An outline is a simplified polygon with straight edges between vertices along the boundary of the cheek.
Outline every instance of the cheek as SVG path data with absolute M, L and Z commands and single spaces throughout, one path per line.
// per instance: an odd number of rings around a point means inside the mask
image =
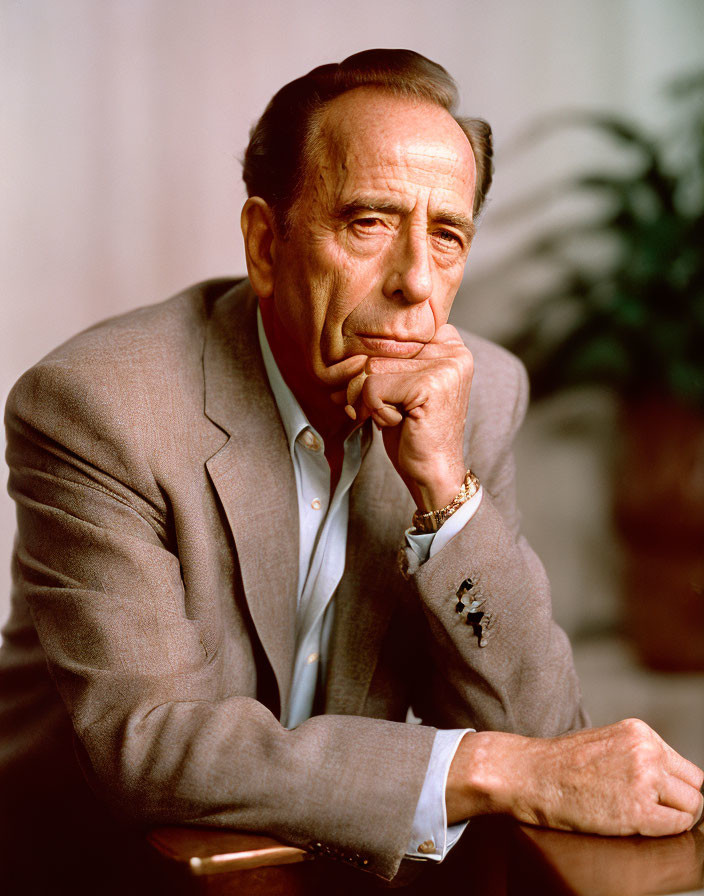
M 442 296 L 436 301 L 431 300 L 431 304 L 433 315 L 438 326 L 444 325 L 447 321 L 458 289 L 461 284 L 461 277 L 456 284 L 449 285 Z
M 369 287 L 373 280 L 364 261 L 350 256 L 344 251 L 338 248 L 327 253 L 324 266 L 325 273 L 321 281 L 325 284 L 326 300 L 326 325 L 335 327 L 340 324 L 369 291 Z
M 317 329 L 320 335 L 320 350 L 323 360 L 328 364 L 341 360 L 344 355 L 342 332 L 342 326 L 351 309 L 350 303 L 349 281 L 344 270 L 335 270 L 326 280 L 325 297 L 319 302 L 320 316 Z
M 434 316 L 439 325 L 446 323 L 459 288 L 461 287 L 465 266 L 464 262 L 451 269 L 438 272 L 435 286 L 434 295 L 431 299 L 431 304 Z
M 308 268 L 312 316 L 312 329 L 319 342 L 320 355 L 326 364 L 337 362 L 345 356 L 343 329 L 346 320 L 352 316 L 358 307 L 374 306 L 374 297 L 381 293 L 384 260 L 381 252 L 367 258 L 349 252 L 347 248 L 336 241 L 322 241 L 314 247 Z
M 317 335 L 322 328 L 331 296 L 334 292 L 334 274 L 329 265 L 325 265 L 319 254 L 312 250 L 313 246 L 309 244 L 307 252 L 292 252 L 286 260 L 285 278 L 286 283 L 288 322 L 299 335 L 301 343 L 305 345 L 317 341 Z

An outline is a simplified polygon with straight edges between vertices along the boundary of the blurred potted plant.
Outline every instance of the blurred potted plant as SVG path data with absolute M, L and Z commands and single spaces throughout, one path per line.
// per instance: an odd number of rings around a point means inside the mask
M 561 195 L 591 196 L 597 204 L 578 224 L 545 230 L 521 254 L 521 261 L 547 261 L 555 272 L 554 286 L 533 303 L 518 330 L 504 342 L 527 363 L 535 400 L 580 385 L 604 385 L 618 395 L 623 423 L 622 450 L 615 483 L 614 505 L 616 524 L 625 544 L 625 623 L 643 662 L 662 670 L 704 670 L 704 72 L 671 84 L 668 92 L 676 122 L 660 138 L 653 138 L 640 127 L 609 115 L 563 115 L 558 124 L 584 124 L 611 141 L 618 153 L 633 163 L 628 172 L 598 171 L 580 176 L 559 187 Z M 593 237 L 601 242 L 600 260 L 590 259 L 583 249 Z

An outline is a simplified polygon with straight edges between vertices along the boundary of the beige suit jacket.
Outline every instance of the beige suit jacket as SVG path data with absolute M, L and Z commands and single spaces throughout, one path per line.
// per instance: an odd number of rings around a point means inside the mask
M 255 301 L 247 282 L 209 281 L 163 303 L 99 324 L 57 349 L 22 378 L 9 399 L 7 414 L 10 491 L 19 508 L 13 604 L 0 661 L 0 790 L 41 802 L 50 790 L 56 805 L 79 804 L 84 795 L 70 739 L 93 790 L 116 811 L 145 822 L 194 822 L 270 832 L 290 842 L 337 855 L 383 876 L 392 877 L 404 852 L 437 726 L 515 731 L 530 735 L 556 735 L 584 724 L 568 640 L 552 620 L 545 571 L 519 533 L 511 443 L 525 410 L 527 388 L 522 368 L 506 351 L 468 335 L 476 369 L 466 433 L 466 459 L 485 486 L 484 499 L 475 517 L 440 553 L 404 578 L 396 560 L 414 506 L 376 435 L 352 490 L 346 570 L 336 595 L 336 615 L 323 713 L 288 732 L 277 721 L 288 700 L 293 665 L 298 545 L 296 490 L 286 439 L 264 371 L 256 335 Z M 483 616 L 476 630 L 455 612 L 457 588 L 469 577 Z M 404 724 L 409 705 L 426 724 Z

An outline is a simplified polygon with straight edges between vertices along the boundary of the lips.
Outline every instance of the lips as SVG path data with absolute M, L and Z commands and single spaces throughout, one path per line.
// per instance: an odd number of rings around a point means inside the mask
M 401 339 L 394 337 L 371 335 L 358 335 L 359 340 L 370 353 L 378 356 L 399 357 L 413 357 L 420 352 L 425 343 L 420 341 Z

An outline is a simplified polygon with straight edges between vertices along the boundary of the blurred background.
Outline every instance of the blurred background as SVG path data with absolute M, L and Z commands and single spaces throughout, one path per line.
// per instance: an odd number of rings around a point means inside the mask
M 165 297 L 202 278 L 245 272 L 238 222 L 243 196 L 239 162 L 252 124 L 279 86 L 315 66 L 372 46 L 408 46 L 443 64 L 460 83 L 462 112 L 491 121 L 497 150 L 495 181 L 454 310 L 455 323 L 515 346 L 529 363 L 540 388 L 516 447 L 525 532 L 544 561 L 553 585 L 555 614 L 572 638 L 588 705 L 597 724 L 632 715 L 643 717 L 684 754 L 704 765 L 704 439 L 701 422 L 704 387 L 695 359 L 704 352 L 701 273 L 704 144 L 693 104 L 703 95 L 702 83 L 668 95 L 669 82 L 704 70 L 704 4 L 698 0 L 360 0 L 353 3 L 270 0 L 0 0 L 0 72 L 2 111 L 0 391 L 4 400 L 18 375 L 55 345 L 97 320 Z M 8 496 L 0 497 L 0 622 L 7 614 L 14 513 Z M 668 333 L 663 358 L 654 366 L 645 333 Z M 669 435 L 669 455 L 644 455 L 656 431 Z M 600 123 L 554 118 L 566 109 L 601 114 Z M 567 365 L 558 348 L 571 338 Z M 652 493 L 657 500 L 643 507 L 642 495 Z M 655 366 L 663 376 L 639 376 Z

